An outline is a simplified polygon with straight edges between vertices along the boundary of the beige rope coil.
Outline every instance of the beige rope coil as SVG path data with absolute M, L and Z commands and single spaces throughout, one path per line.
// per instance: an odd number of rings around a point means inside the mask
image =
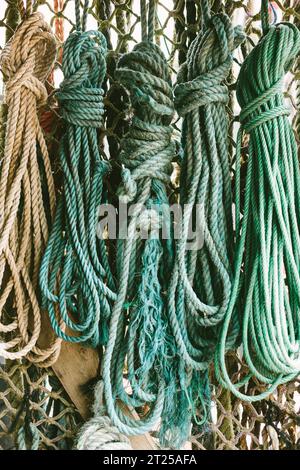
M 41 333 L 42 317 L 37 298 L 38 275 L 41 256 L 48 237 L 48 226 L 54 214 L 55 206 L 55 189 L 48 151 L 38 118 L 37 108 L 47 102 L 47 91 L 44 83 L 54 63 L 56 55 L 56 42 L 50 28 L 39 13 L 33 13 L 23 20 L 13 36 L 4 49 L 1 56 L 1 68 L 6 81 L 5 100 L 8 108 L 6 130 L 4 156 L 0 166 L 0 333 L 5 333 L 8 341 L 0 342 L 0 355 L 10 359 L 18 359 L 25 356 L 30 360 L 46 368 L 56 360 L 59 353 L 61 341 L 57 338 L 43 350 L 36 345 Z

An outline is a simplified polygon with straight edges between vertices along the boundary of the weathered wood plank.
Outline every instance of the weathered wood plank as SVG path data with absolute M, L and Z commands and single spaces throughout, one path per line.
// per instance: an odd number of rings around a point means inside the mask
M 88 382 L 97 376 L 99 369 L 99 358 L 97 352 L 90 348 L 86 348 L 78 344 L 63 342 L 60 355 L 57 361 L 52 367 L 54 371 L 81 415 L 86 421 L 90 416 L 90 404 L 88 396 L 83 391 L 83 386 Z M 154 441 L 149 434 L 139 436 L 134 436 L 130 437 L 132 448 L 138 450 L 152 450 L 156 448 Z M 138 419 L 137 413 L 128 410 L 128 413 Z

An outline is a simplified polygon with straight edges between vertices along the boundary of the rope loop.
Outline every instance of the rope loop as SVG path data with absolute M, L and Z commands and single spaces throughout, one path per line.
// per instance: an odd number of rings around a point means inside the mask
M 259 401 L 269 396 L 279 385 L 287 382 L 299 374 L 300 366 L 299 348 L 300 344 L 299 326 L 300 306 L 300 269 L 299 248 L 300 242 L 299 219 L 300 172 L 295 137 L 288 119 L 282 87 L 285 75 L 300 51 L 300 32 L 293 24 L 283 23 L 276 26 L 268 26 L 266 17 L 264 35 L 242 64 L 237 84 L 237 98 L 241 107 L 240 119 L 242 123 L 237 140 L 235 187 L 236 244 L 233 281 L 229 302 L 221 329 L 215 356 L 215 369 L 217 378 L 222 385 L 229 389 L 239 398 L 246 401 Z M 241 331 L 244 360 L 249 368 L 249 374 L 238 383 L 232 383 L 226 366 L 225 357 L 231 326 L 239 315 L 242 321 Z M 244 186 L 243 215 L 241 219 L 241 154 L 243 131 L 249 132 L 247 167 Z M 269 386 L 258 395 L 249 396 L 239 390 L 252 377 Z M 234 336 L 238 339 L 239 328 Z
M 209 19 L 205 33 L 203 35 L 199 35 L 191 45 L 188 55 L 188 60 L 182 66 L 178 74 L 178 81 L 174 91 L 175 97 L 175 107 L 180 116 L 184 116 L 191 111 L 212 103 L 220 103 L 227 104 L 229 98 L 228 89 L 224 82 L 227 78 L 232 66 L 232 52 L 242 41 L 244 36 L 240 27 L 234 27 L 226 14 L 218 14 Z
M 145 178 L 160 180 L 164 183 L 169 183 L 172 170 L 171 163 L 176 150 L 171 123 L 174 111 L 171 82 L 167 63 L 159 47 L 152 43 L 145 41 L 135 46 L 132 52 L 126 54 L 120 59 L 116 73 L 120 81 L 130 92 L 134 114 L 129 131 L 122 142 L 119 160 L 125 167 L 122 173 L 123 185 L 120 191 L 120 197 L 127 201 L 132 201 L 137 193 L 136 182 Z
M 271 120 L 283 115 L 288 115 L 289 111 L 283 103 L 283 95 L 282 91 L 283 77 L 288 70 L 295 59 L 300 46 L 299 43 L 299 34 L 295 25 L 288 23 L 282 23 L 276 26 L 270 26 L 266 34 L 256 47 L 256 53 L 248 56 L 244 62 L 237 85 L 237 98 L 241 106 L 240 120 L 242 124 L 244 131 L 249 133 L 257 127 Z
M 7 78 L 6 87 L 6 103 L 9 105 L 16 94 L 20 92 L 25 88 L 31 91 L 36 98 L 37 103 L 41 105 L 45 103 L 47 99 L 47 91 L 44 82 L 50 71 L 55 59 L 56 53 L 56 44 L 55 39 L 48 24 L 44 21 L 43 16 L 39 13 L 34 13 L 28 18 L 24 20 L 4 49 L 1 56 L 1 66 L 3 74 Z
M 62 114 L 65 120 L 72 124 L 84 127 L 91 127 L 100 128 L 103 124 L 104 107 L 103 102 L 103 89 L 101 88 L 106 72 L 106 59 L 107 47 L 105 38 L 101 32 L 97 31 L 90 31 L 84 32 L 74 31 L 68 38 L 64 47 L 62 67 L 64 78 L 57 96 L 62 108 Z

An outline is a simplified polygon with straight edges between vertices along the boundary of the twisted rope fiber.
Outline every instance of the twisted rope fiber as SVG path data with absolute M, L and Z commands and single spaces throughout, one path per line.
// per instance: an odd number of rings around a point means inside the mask
M 96 230 L 99 206 L 104 201 L 103 178 L 108 169 L 108 164 L 100 157 L 98 137 L 98 130 L 103 124 L 103 91 L 101 87 L 106 73 L 106 42 L 102 33 L 95 31 L 84 31 L 79 18 L 77 22 L 77 30 L 69 36 L 64 46 L 62 66 L 64 79 L 57 94 L 63 118 L 66 122 L 66 129 L 60 145 L 60 158 L 64 180 L 63 192 L 59 201 L 52 230 L 40 269 L 40 285 L 53 329 L 59 337 L 71 342 L 87 342 L 94 347 L 107 341 L 107 322 L 110 315 L 110 301 L 116 297 L 113 291 L 114 283 L 110 273 L 104 240 L 96 240 Z M 57 319 L 58 316 L 73 334 L 67 334 L 60 326 Z M 82 22 L 85 23 L 85 9 Z
M 113 424 L 125 435 L 136 435 L 151 431 L 161 417 L 160 438 L 163 445 L 178 446 L 187 438 L 190 427 L 190 406 L 189 395 L 186 391 L 190 377 L 176 353 L 176 349 L 167 320 L 164 292 L 166 292 L 173 256 L 172 239 L 163 240 L 158 236 L 164 222 L 167 233 L 171 232 L 169 212 L 163 208 L 168 206 L 167 188 L 170 183 L 171 165 L 176 153 L 171 122 L 174 111 L 170 73 L 163 53 L 152 41 L 155 2 L 148 2 L 148 21 L 146 3 L 141 1 L 142 41 L 129 53 L 122 56 L 117 66 L 116 75 L 121 83 L 129 91 L 134 112 L 129 131 L 122 141 L 119 161 L 122 165 L 122 184 L 119 190 L 120 202 L 129 203 L 130 215 L 126 240 L 118 240 L 118 295 L 113 308 L 103 366 L 103 378 L 107 410 Z M 143 419 L 135 420 L 125 415 L 117 401 L 131 407 L 147 406 Z M 127 373 L 128 382 L 124 386 L 123 375 L 124 368 Z M 138 237 L 143 233 L 149 236 Z M 127 384 L 131 391 L 126 390 Z
M 226 14 L 217 14 L 210 17 L 208 3 L 203 2 L 204 27 L 190 46 L 187 57 L 178 74 L 177 84 L 174 91 L 176 108 L 180 116 L 184 118 L 182 139 L 184 154 L 181 171 L 181 184 L 180 201 L 184 211 L 180 237 L 176 246 L 176 259 L 168 291 L 168 310 L 173 333 L 180 353 L 186 364 L 195 371 L 206 371 L 212 359 L 217 340 L 219 327 L 223 319 L 229 302 L 232 280 L 233 234 L 231 210 L 232 200 L 229 153 L 228 148 L 228 118 L 226 108 L 229 98 L 228 88 L 225 82 L 231 70 L 233 60 L 232 52 L 245 39 L 240 27 L 234 27 Z M 196 219 L 197 239 L 193 248 L 188 240 L 191 221 Z
M 93 416 L 81 429 L 77 438 L 76 447 L 77 450 L 132 450 L 132 448 L 129 440 L 125 435 L 121 434 L 115 426 L 113 426 L 109 417 L 104 415 L 106 410 L 102 403 L 103 397 L 103 381 L 99 380 L 95 387 L 94 392 L 95 398 L 93 408 Z
M 42 253 L 48 237 L 48 226 L 54 213 L 55 201 L 54 185 L 49 157 L 46 145 L 38 119 L 37 109 L 47 101 L 47 93 L 44 83 L 54 62 L 56 50 L 55 40 L 50 28 L 44 20 L 41 14 L 35 13 L 23 20 L 15 33 L 2 52 L 1 59 L 1 67 L 6 80 L 5 97 L 8 108 L 4 154 L 0 169 L 0 313 L 1 320 L 0 331 L 9 339 L 0 343 L 0 354 L 7 359 L 19 359 L 24 356 L 44 367 L 48 366 L 56 360 L 60 349 L 60 339 L 55 339 L 45 350 L 37 346 L 42 324 L 41 311 L 37 297 L 38 272 Z M 4 315 L 8 318 L 3 322 Z
M 237 142 L 235 203 L 237 244 L 233 286 L 215 357 L 216 374 L 219 381 L 241 399 L 248 401 L 256 401 L 266 397 L 280 384 L 287 382 L 299 374 L 300 366 L 300 280 L 299 276 L 300 264 L 299 248 L 300 244 L 299 224 L 300 218 L 299 206 L 300 176 L 295 137 L 288 119 L 289 110 L 285 107 L 282 90 L 283 79 L 300 50 L 300 32 L 293 24 L 285 23 L 269 27 L 263 14 L 264 36 L 242 64 L 237 85 L 237 97 L 241 107 L 241 126 Z M 233 384 L 229 378 L 225 363 L 226 340 L 230 324 L 236 316 L 241 323 L 243 354 L 250 373 L 239 384 Z M 242 138 L 244 133 L 249 133 L 248 163 L 242 219 L 240 215 L 240 165 Z M 270 386 L 257 396 L 248 396 L 238 390 L 252 376 Z M 263 1 L 263 8 L 268 8 Z

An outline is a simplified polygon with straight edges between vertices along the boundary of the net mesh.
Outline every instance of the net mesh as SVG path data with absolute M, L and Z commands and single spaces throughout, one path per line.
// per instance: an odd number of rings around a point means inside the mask
M 244 403 L 216 384 L 212 369 L 211 376 L 213 391 L 211 424 L 204 428 L 193 423 L 191 442 L 192 448 L 201 450 L 206 449 L 300 449 L 300 420 L 299 413 L 300 381 L 296 380 L 279 388 L 269 399 L 254 404 Z M 41 369 L 25 361 L 2 361 L 0 368 L 0 449 L 16 449 L 18 428 L 23 424 L 34 422 L 39 434 L 39 445 L 41 449 L 72 449 L 76 432 L 82 421 L 81 417 L 54 373 L 51 369 Z M 133 47 L 141 37 L 138 0 L 92 0 L 90 4 L 88 15 L 88 29 L 98 28 L 105 34 L 110 51 L 108 59 L 107 90 L 105 101 L 106 113 L 105 129 L 101 135 L 102 151 L 114 160 L 118 153 L 120 139 L 128 127 L 128 98 L 126 93 L 113 77 L 118 56 Z M 180 64 L 184 62 L 187 50 L 200 27 L 200 0 L 163 0 L 158 2 L 155 37 L 167 57 L 174 78 Z M 239 66 L 248 52 L 258 40 L 261 34 L 259 18 L 260 0 L 216 0 L 211 3 L 213 11 L 225 10 L 236 24 L 242 24 L 248 38 L 236 55 L 231 81 L 233 85 L 238 74 Z M 74 0 L 38 0 L 35 7 L 43 13 L 55 32 L 60 46 L 55 69 L 48 81 L 49 92 L 58 85 L 62 78 L 60 66 L 62 43 L 75 25 Z M 41 120 L 46 133 L 56 177 L 57 188 L 60 187 L 59 165 L 56 159 L 61 122 L 55 102 L 50 100 L 48 107 L 42 111 Z M 0 42 L 1 48 L 9 40 L 19 20 L 18 0 L 0 0 Z M 294 126 L 299 131 L 300 116 L 296 106 L 300 101 L 300 58 L 287 78 L 286 94 L 292 114 Z M 300 0 L 278 1 L 270 2 L 273 21 L 290 21 L 300 24 Z M 238 380 L 246 371 L 238 355 L 229 353 L 228 365 L 234 380 Z M 233 93 L 229 109 L 232 115 L 232 137 L 235 135 L 235 115 L 239 112 Z M 1 113 L 0 152 L 2 152 L 5 121 L 5 109 L 2 105 Z M 261 385 L 251 381 L 244 392 L 256 394 L 261 389 Z M 110 185 L 118 184 L 117 179 L 112 177 Z M 234 154 L 234 137 L 231 143 L 231 149 Z M 299 143 L 299 132 L 295 134 Z M 180 127 L 179 121 L 173 125 Z

